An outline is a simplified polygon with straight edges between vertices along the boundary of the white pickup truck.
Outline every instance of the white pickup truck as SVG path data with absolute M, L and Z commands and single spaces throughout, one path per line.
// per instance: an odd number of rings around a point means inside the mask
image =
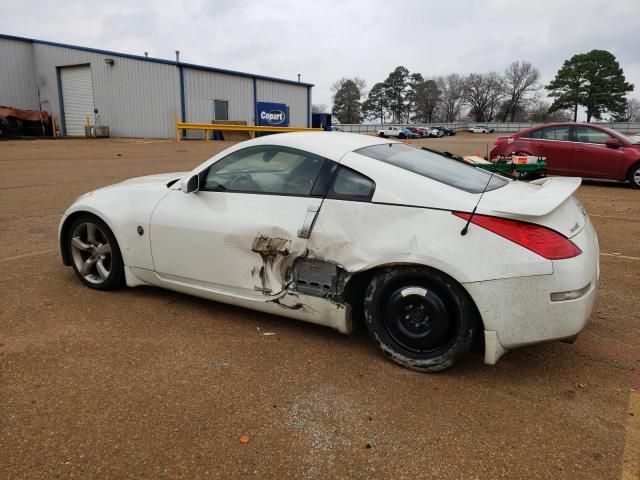
M 379 130 L 378 131 L 378 136 L 383 138 L 390 137 L 398 137 L 401 131 L 404 130 L 403 128 L 394 126 L 389 126 L 383 129 Z

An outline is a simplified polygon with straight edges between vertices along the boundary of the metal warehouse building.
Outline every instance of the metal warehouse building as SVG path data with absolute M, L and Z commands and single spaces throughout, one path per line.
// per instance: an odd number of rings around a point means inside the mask
M 45 110 L 56 117 L 61 135 L 83 135 L 87 114 L 93 125 L 97 116 L 100 124 L 109 126 L 113 136 L 164 138 L 174 138 L 176 117 L 180 117 L 183 122 L 210 123 L 214 120 L 244 121 L 249 125 L 261 125 L 265 107 L 277 103 L 286 113 L 285 122 L 294 127 L 309 127 L 311 123 L 311 84 L 180 62 L 126 54 L 0 34 L 0 105 L 33 110 Z

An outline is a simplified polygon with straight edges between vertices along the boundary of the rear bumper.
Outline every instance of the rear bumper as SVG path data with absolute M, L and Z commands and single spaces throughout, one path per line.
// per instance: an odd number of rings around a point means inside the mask
M 571 338 L 575 336 L 584 329 L 589 320 L 597 292 L 599 273 L 599 249 L 597 237 L 591 224 L 588 220 L 586 226 L 571 240 L 583 251 L 579 256 L 565 260 L 553 261 L 553 274 L 476 282 L 464 284 L 477 306 L 484 323 L 485 335 L 485 363 L 493 364 L 508 350 L 527 345 Z M 582 290 L 580 297 L 571 300 L 553 301 L 550 295 L 554 293 Z

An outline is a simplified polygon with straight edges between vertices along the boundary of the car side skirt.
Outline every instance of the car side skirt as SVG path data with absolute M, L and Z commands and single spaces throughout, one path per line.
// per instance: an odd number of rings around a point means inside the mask
M 328 299 L 304 294 L 299 292 L 286 291 L 279 295 L 259 300 L 231 294 L 220 292 L 202 285 L 196 285 L 184 282 L 177 279 L 164 277 L 151 270 L 133 267 L 128 267 L 126 277 L 128 286 L 151 285 L 219 302 L 237 306 L 329 327 L 345 334 L 350 334 L 352 330 L 352 323 L 351 308 L 348 304 L 338 303 Z

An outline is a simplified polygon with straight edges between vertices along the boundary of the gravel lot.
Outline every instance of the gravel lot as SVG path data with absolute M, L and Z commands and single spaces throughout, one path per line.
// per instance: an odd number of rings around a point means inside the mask
M 576 194 L 590 213 L 602 243 L 601 288 L 590 324 L 574 345 L 558 343 L 520 349 L 503 357 L 495 367 L 485 366 L 480 351 L 450 371 L 433 375 L 415 373 L 388 363 L 362 333 L 346 337 L 332 330 L 152 288 L 138 288 L 103 294 L 84 287 L 60 261 L 56 248 L 56 232 L 61 213 L 81 193 L 134 176 L 191 169 L 230 143 L 110 139 L 100 140 L 0 141 L 0 453 L 0 478 L 415 478 L 438 479 L 533 478 L 620 479 L 627 434 L 626 472 L 638 472 L 638 417 L 630 416 L 630 403 L 640 386 L 640 192 L 623 185 L 587 181 Z M 477 134 L 412 142 L 463 154 L 484 153 L 494 136 Z M 239 441 L 244 433 L 251 439 L 246 446 Z

